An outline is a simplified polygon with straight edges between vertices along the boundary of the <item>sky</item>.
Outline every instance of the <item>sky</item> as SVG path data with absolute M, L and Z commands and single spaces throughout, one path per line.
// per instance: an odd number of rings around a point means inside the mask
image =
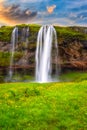
M 26 23 L 27 24 L 32 23 L 45 25 L 43 24 L 50 24 L 64 26 L 87 26 L 87 0 L 0 0 L 0 25 L 13 25 Z

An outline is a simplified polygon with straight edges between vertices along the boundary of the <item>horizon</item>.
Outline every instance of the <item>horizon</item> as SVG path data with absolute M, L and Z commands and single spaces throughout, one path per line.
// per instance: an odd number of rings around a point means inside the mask
M 9 25 L 0 25 L 0 28 L 4 26 L 9 27 L 14 27 L 23 25 L 30 26 L 28 25 L 32 26 L 31 25 L 41 26 L 45 26 L 37 23 L 32 24 L 34 23 L 25 24 L 27 23 L 20 23 L 22 24 Z M 44 24 L 47 25 L 51 25 L 55 27 L 80 27 L 87 28 L 87 26 L 81 25 L 68 25 L 70 26 L 66 25 L 60 25 L 48 24 Z

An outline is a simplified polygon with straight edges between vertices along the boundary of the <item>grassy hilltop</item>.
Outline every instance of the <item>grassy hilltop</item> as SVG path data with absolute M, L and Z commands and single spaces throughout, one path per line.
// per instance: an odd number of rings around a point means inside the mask
M 59 38 L 59 42 L 61 42 L 63 40 L 69 41 L 76 40 L 87 40 L 87 34 L 85 34 L 84 29 L 87 29 L 86 27 L 64 27 L 54 26 L 57 32 Z M 0 29 L 0 41 L 10 42 L 11 37 L 11 33 L 14 27 L 12 26 L 13 27 L 9 26 L 2 26 Z M 36 32 L 37 34 L 39 30 L 39 28 L 42 26 L 38 25 L 34 24 L 36 25 L 33 24 L 27 25 L 24 24 L 22 25 L 16 25 L 20 28 L 19 29 L 24 27 L 28 27 L 28 25 L 30 29 L 30 33 L 32 37 L 33 39 L 34 37 Z

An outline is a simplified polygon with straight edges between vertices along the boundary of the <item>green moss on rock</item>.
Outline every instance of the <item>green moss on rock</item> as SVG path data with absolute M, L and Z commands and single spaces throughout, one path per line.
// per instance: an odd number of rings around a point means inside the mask
M 11 53 L 9 52 L 0 52 L 0 66 L 3 67 L 9 66 L 10 64 Z M 14 61 L 17 61 L 24 55 L 20 52 L 15 52 L 14 57 Z

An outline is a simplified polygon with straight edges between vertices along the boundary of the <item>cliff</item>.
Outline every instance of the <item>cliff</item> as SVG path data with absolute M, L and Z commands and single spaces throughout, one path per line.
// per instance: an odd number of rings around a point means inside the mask
M 71 69 L 86 70 L 87 68 L 87 27 L 61 27 L 55 26 L 55 28 L 57 32 L 58 39 L 58 43 L 59 55 L 58 60 L 60 64 L 62 69 Z M 20 33 L 22 28 L 28 26 L 29 26 L 30 31 L 29 38 L 28 48 L 26 48 L 26 46 L 24 42 L 21 43 L 20 38 L 19 39 L 19 42 L 15 50 L 15 54 L 14 59 L 15 57 L 14 63 L 15 61 L 15 67 L 19 68 L 20 67 L 31 68 L 33 71 L 35 67 L 35 54 L 36 46 L 37 36 L 40 26 L 41 25 L 17 25 L 19 28 L 19 37 L 22 35 Z M 0 29 L 0 67 L 8 67 L 10 62 L 10 58 L 11 40 L 11 34 L 14 27 L 4 26 L 3 25 Z M 55 64 L 55 62 L 53 59 L 53 64 Z

